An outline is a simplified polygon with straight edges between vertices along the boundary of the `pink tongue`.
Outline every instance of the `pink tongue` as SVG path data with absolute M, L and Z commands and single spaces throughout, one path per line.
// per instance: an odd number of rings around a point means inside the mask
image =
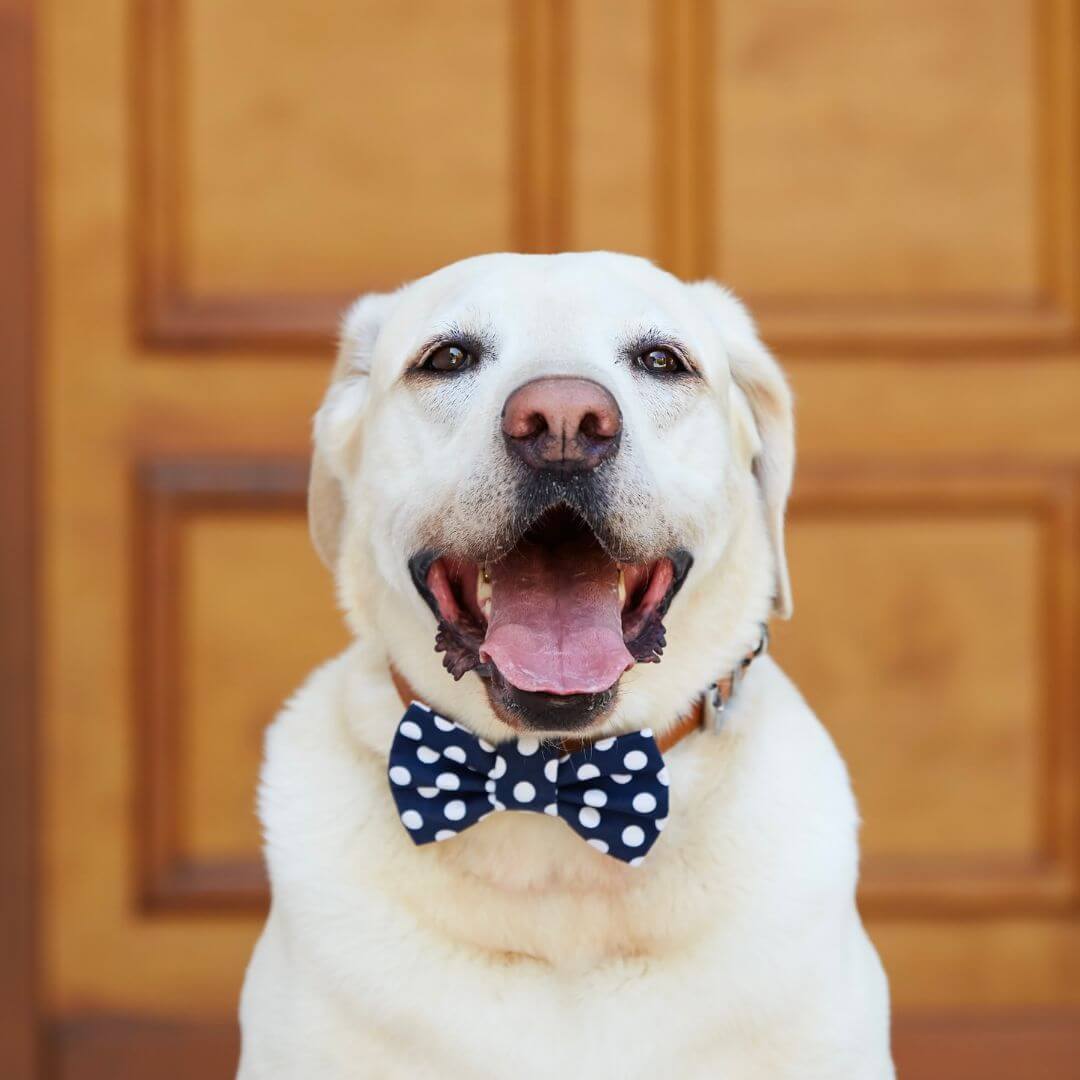
M 491 660 L 508 682 L 520 690 L 564 695 L 599 692 L 610 688 L 635 661 L 623 643 L 618 585 L 618 568 L 594 543 L 577 540 L 551 548 L 523 542 L 510 555 L 491 567 L 492 593 L 488 632 L 478 652 L 482 660 Z

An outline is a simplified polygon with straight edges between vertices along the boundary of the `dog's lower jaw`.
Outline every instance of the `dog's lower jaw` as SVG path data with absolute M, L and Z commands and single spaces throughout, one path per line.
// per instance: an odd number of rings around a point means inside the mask
M 558 695 L 524 691 L 507 682 L 493 665 L 489 665 L 490 673 L 483 681 L 492 710 L 497 718 L 515 731 L 551 735 L 582 733 L 606 719 L 614 709 L 618 694 L 618 683 L 599 693 L 566 695 Z

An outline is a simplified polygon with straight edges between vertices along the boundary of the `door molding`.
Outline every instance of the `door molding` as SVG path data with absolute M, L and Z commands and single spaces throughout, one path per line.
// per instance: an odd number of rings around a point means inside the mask
M 5 778 L 0 791 L 0 947 L 0 1076 L 30 1080 L 38 1073 L 40 1028 L 36 968 L 35 746 L 35 572 L 37 537 L 34 488 L 35 468 L 35 222 L 33 97 L 33 0 L 0 0 L 0 161 L 0 236 L 6 238 L 0 248 L 0 516 L 5 538 L 0 547 L 0 684 L 5 698 L 0 713 L 0 758 L 5 762 Z
M 935 1080 L 947 1077 L 977 1077 L 981 1080 L 1016 1080 L 1017 1076 L 1052 1078 L 1070 1077 L 1080 1046 L 1080 1012 L 1052 1009 L 997 1009 L 979 1013 L 955 1011 L 900 1013 L 893 1022 L 893 1051 L 899 1076 L 907 1080 Z M 114 1015 L 73 1017 L 53 1027 L 55 1080 L 107 1080 L 127 1076 L 153 1076 L 157 1080 L 186 1080 L 190 1077 L 223 1078 L 234 1074 L 239 1051 L 239 1032 L 235 1022 L 183 1021 Z

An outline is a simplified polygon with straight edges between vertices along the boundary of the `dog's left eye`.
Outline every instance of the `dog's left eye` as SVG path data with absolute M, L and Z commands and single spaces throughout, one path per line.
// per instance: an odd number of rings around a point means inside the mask
M 640 354 L 636 358 L 636 364 L 651 374 L 664 375 L 677 373 L 686 369 L 680 358 L 671 350 L 665 347 L 656 347 Z
M 461 371 L 473 366 L 476 362 L 475 356 L 460 345 L 454 344 L 446 344 L 439 347 L 428 354 L 420 365 L 420 369 L 437 372 L 450 373 Z

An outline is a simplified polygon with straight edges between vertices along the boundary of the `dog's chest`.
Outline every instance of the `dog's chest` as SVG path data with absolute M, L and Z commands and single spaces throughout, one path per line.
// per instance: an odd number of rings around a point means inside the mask
M 612 963 L 641 961 L 694 947 L 708 931 L 710 907 L 702 881 L 687 882 L 687 873 L 664 847 L 663 836 L 645 866 L 634 867 L 595 852 L 559 820 L 534 813 L 498 814 L 450 842 L 416 852 L 415 866 L 424 865 L 424 875 L 394 875 L 386 880 L 391 904 L 408 913 L 420 931 L 471 954 L 481 963 L 538 965 L 556 974 L 588 972 Z

